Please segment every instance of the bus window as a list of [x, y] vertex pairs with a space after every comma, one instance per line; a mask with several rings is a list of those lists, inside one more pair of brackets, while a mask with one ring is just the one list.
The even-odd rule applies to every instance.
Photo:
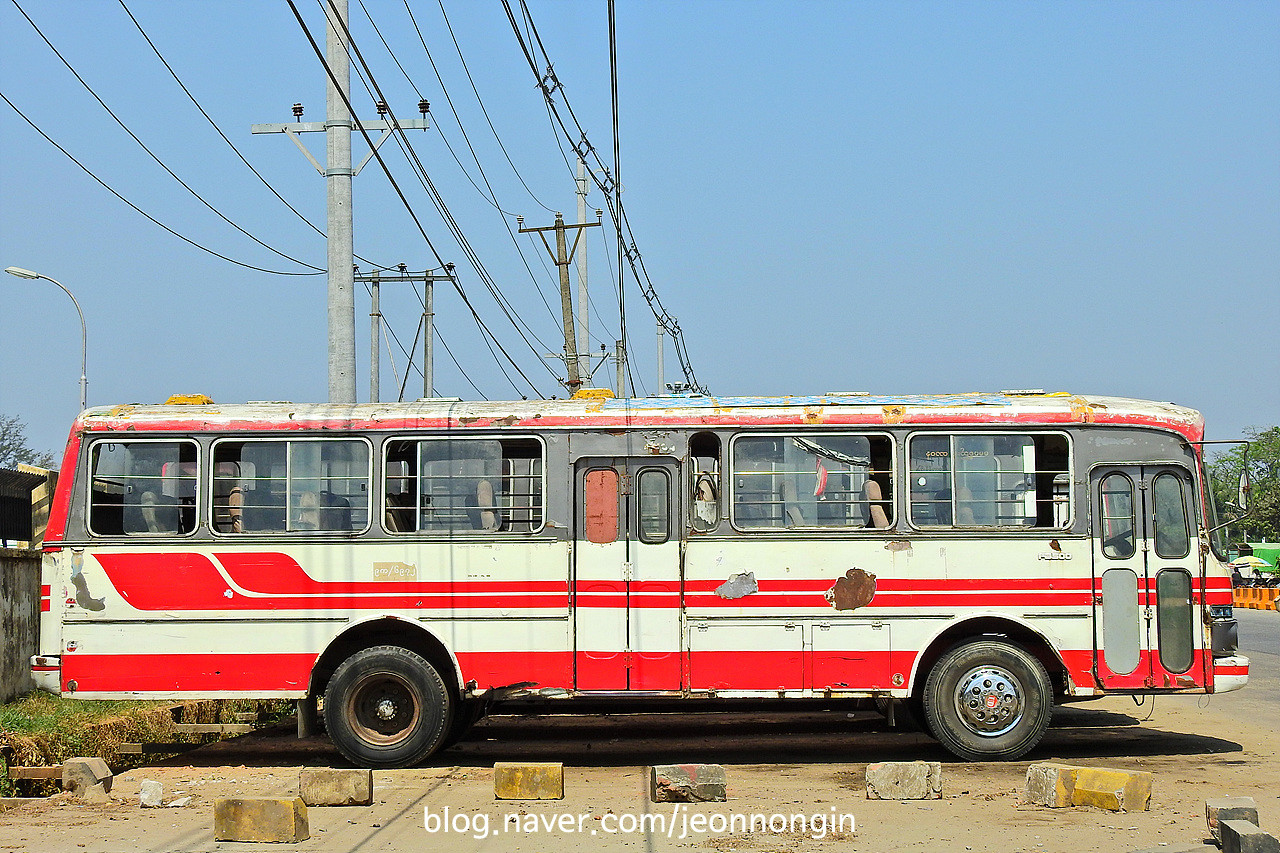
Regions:
[[1176, 474], [1162, 473], [1155, 476], [1153, 488], [1153, 520], [1155, 547], [1158, 557], [1175, 559], [1186, 557], [1189, 552], [1189, 535], [1187, 527], [1187, 515], [1182, 481]]
[[845, 529], [886, 528], [892, 523], [892, 440], [886, 435], [809, 434], [789, 436], [738, 436], [732, 444], [733, 496], [734, 524], [745, 529], [828, 528]]
[[197, 448], [193, 442], [185, 441], [96, 442], [91, 452], [91, 492], [88, 516], [89, 530], [96, 535], [178, 535], [191, 533], [195, 528], [195, 498], [197, 486]]
[[704, 532], [712, 530], [720, 523], [720, 438], [713, 433], [704, 432], [693, 435], [689, 443], [690, 469], [690, 480], [692, 487], [690, 524], [694, 530]]
[[367, 528], [369, 513], [369, 443], [356, 439], [319, 439], [315, 440], [220, 441], [214, 445], [213, 520], [217, 533], [356, 532]]
[[1062, 528], [1069, 524], [1068, 447], [1064, 435], [973, 434], [923, 435], [912, 436], [909, 455], [909, 471], [912, 523], [918, 527]]
[[484, 438], [434, 439], [399, 440], [388, 443], [384, 480], [385, 509], [384, 520], [388, 531], [395, 533], [440, 533], [463, 532], [480, 533], [535, 532], [543, 526], [543, 453], [541, 443], [531, 438], [509, 439]]
[[637, 477], [637, 491], [639, 502], [639, 540], [647, 544], [658, 544], [666, 542], [670, 537], [668, 525], [669, 519], [669, 479], [666, 470], [655, 468], [641, 470]]
[[1132, 557], [1136, 551], [1133, 485], [1129, 478], [1118, 472], [1106, 476], [1100, 484], [1102, 547], [1104, 556], [1110, 559], [1124, 560]]

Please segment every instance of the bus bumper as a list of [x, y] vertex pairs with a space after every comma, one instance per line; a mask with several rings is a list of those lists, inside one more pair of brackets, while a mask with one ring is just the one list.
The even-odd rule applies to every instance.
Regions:
[[1224, 693], [1243, 688], [1248, 681], [1249, 659], [1241, 655], [1214, 658], [1213, 685], [1213, 693]]
[[60, 695], [60, 656], [37, 655], [30, 658], [30, 668], [33, 681], [36, 687], [56, 695]]

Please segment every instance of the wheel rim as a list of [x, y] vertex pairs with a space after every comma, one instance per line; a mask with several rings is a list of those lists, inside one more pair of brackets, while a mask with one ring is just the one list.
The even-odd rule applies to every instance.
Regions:
[[422, 703], [417, 692], [408, 680], [393, 673], [379, 672], [366, 675], [350, 691], [346, 714], [354, 734], [369, 743], [385, 746], [400, 743], [416, 729], [422, 714]]
[[954, 700], [960, 721], [969, 730], [983, 737], [997, 737], [1010, 731], [1022, 720], [1025, 707], [1025, 693], [1019, 681], [1007, 670], [1000, 667], [986, 665], [969, 670], [957, 682]]

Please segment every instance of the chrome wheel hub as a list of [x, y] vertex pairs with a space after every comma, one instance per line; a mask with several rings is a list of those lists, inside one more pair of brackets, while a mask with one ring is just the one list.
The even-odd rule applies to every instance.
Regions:
[[974, 668], [961, 677], [957, 684], [955, 695], [955, 704], [960, 721], [970, 730], [985, 737], [995, 737], [1010, 731], [1022, 718], [1024, 711], [1024, 692], [1020, 684], [1007, 670], [993, 666], [984, 666]]

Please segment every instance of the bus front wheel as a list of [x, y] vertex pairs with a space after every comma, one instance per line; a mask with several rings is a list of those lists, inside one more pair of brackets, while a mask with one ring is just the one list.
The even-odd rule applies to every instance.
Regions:
[[436, 669], [418, 654], [399, 646], [377, 646], [360, 651], [343, 662], [334, 673], [325, 692], [324, 719], [330, 737], [341, 754], [358, 766], [373, 768], [395, 768], [415, 765], [437, 750], [449, 729], [453, 711], [451, 695]]
[[1052, 712], [1053, 694], [1049, 678], [1042, 664], [1023, 648], [1001, 640], [981, 639], [967, 642], [952, 648], [941, 657], [927, 679], [923, 698], [926, 715], [931, 732], [952, 754], [969, 761], [1018, 759], [1035, 747], [1046, 732]]

